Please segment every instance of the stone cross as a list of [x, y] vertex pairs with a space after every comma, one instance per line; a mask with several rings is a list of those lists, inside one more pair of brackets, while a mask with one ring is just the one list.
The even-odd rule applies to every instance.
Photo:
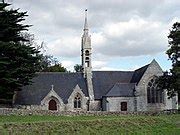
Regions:
[[54, 90], [54, 85], [51, 85], [51, 89]]

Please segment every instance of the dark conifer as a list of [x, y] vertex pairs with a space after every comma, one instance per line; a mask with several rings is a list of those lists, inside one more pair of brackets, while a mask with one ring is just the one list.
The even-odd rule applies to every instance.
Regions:
[[13, 95], [15, 91], [19, 91], [24, 85], [28, 85], [35, 74], [35, 72], [39, 71], [40, 67], [39, 60], [40, 62], [39, 52], [38, 50], [34, 48], [30, 43], [29, 45], [29, 39], [24, 36], [23, 36], [22, 32], [26, 31], [31, 26], [22, 24], [22, 21], [24, 21], [27, 14], [26, 12], [19, 12], [19, 9], [10, 9], [6, 8], [11, 5], [10, 4], [4, 3], [0, 3], [0, 104], [5, 103], [5, 104], [9, 103], [10, 104], [12, 103]]

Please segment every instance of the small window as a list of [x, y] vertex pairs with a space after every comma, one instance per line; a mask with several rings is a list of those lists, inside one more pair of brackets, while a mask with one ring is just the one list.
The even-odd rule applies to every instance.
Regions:
[[79, 109], [77, 108], [81, 108], [81, 95], [79, 93], [75, 96], [74, 101], [74, 108]]
[[85, 52], [86, 57], [87, 56], [89, 56], [89, 51], [87, 49]]
[[121, 102], [121, 111], [127, 111], [127, 102]]
[[88, 61], [89, 61], [89, 57], [86, 57], [85, 60]]
[[85, 61], [85, 67], [89, 67], [89, 61]]

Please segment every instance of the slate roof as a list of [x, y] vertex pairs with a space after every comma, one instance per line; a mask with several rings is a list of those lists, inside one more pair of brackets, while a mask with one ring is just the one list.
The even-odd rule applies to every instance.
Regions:
[[144, 74], [150, 64], [149, 64], [147, 65], [146, 65], [134, 71], [134, 73], [131, 80], [131, 83], [137, 83], [137, 85]]
[[[87, 96], [88, 98], [88, 92], [87, 88], [86, 79], [84, 78], [82, 73], [68, 73], [46, 72], [41, 72], [43, 73], [38, 73], [36, 77], [32, 79], [32, 85], [25, 86], [22, 91], [18, 92], [17, 97], [15, 104], [22, 104], [27, 105], [40, 104], [41, 100], [49, 93], [51, 89], [51, 85], [54, 85], [54, 89], [57, 94], [61, 97], [64, 103], [67, 103], [67, 101], [73, 90], [77, 84], [79, 85], [86, 97]], [[93, 76], [92, 80], [95, 98], [96, 99], [102, 99], [103, 96], [110, 96], [114, 95], [115, 96], [116, 94], [120, 96], [133, 96], [133, 89], [134, 85], [138, 83], [141, 78], [148, 67], [148, 65], [134, 71], [93, 71]]]
[[133, 97], [134, 95], [135, 85], [137, 84], [133, 83], [119, 83], [115, 84], [111, 90], [104, 96], [106, 97]]
[[40, 104], [41, 100], [49, 93], [51, 89], [51, 85], [54, 85], [54, 90], [62, 99], [64, 103], [67, 103], [67, 100], [73, 91], [73, 90], [77, 84], [79, 85], [86, 97], [88, 94], [86, 83], [82, 73], [63, 73], [49, 72], [45, 72], [43, 73], [38, 73], [37, 77], [36, 77], [31, 81], [35, 82], [31, 85], [25, 86], [21, 92], [18, 92], [16, 102], [15, 100], [15, 104], [24, 104], [28, 105], [33, 104]]
[[102, 97], [102, 96], [106, 95], [113, 86], [117, 83], [130, 83], [132, 77], [134, 72], [132, 71], [94, 71], [93, 73], [93, 77], [92, 79], [93, 83], [93, 87], [94, 91], [95, 99], [101, 99]]

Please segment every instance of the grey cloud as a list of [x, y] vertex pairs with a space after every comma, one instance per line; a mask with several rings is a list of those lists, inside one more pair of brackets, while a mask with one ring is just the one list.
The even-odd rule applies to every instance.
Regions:
[[152, 42], [151, 40], [147, 39], [144, 41], [133, 41], [133, 45], [130, 45], [129, 42], [131, 40], [125, 40], [125, 42], [122, 38], [122, 40], [119, 40], [107, 42], [107, 44], [102, 48], [98, 48], [101, 50], [99, 50], [102, 54], [112, 56], [118, 56], [122, 57], [129, 56], [138, 56], [151, 54], [155, 54], [160, 52], [165, 49], [161, 45], [159, 48], [159, 42], [156, 43], [155, 41]]
[[116, 36], [110, 36], [105, 34], [104, 37], [105, 37], [107, 42], [106, 42], [101, 46], [94, 46], [97, 52], [101, 53], [104, 55], [120, 57], [133, 56], [149, 55], [156, 54], [162, 52], [164, 52], [167, 48], [168, 44], [167, 43], [167, 37], [165, 33], [164, 29], [166, 29], [165, 24], [159, 24], [159, 26], [153, 27], [155, 26], [151, 26], [150, 27], [151, 23], [147, 23], [147, 24], [142, 26], [140, 29], [131, 30], [131, 29], [122, 35]]
[[[99, 32], [104, 31], [104, 25], [113, 22], [124, 22], [129, 21], [132, 17], [137, 16], [147, 21], [151, 21], [162, 22], [163, 25], [167, 25], [175, 17], [180, 17], [180, 2], [178, 1], [170, 2], [173, 0], [151, 0], [147, 1], [143, 0], [95, 0], [97, 1], [89, 0], [90, 1], [82, 0], [21, 0], [13, 1], [13, 6], [20, 9], [24, 11], [28, 11], [29, 16], [26, 22], [33, 25], [33, 26], [30, 30], [38, 37], [46, 42], [48, 47], [52, 43], [48, 44], [49, 41], [57, 40], [57, 39], [70, 36], [79, 36], [79, 41], [82, 31], [83, 24], [84, 18], [84, 9], [88, 7], [89, 11], [88, 18], [90, 27], [92, 32]], [[156, 30], [152, 29], [153, 30], [148, 29], [147, 31], [142, 30], [136, 31], [128, 31], [125, 35], [118, 37], [111, 37], [107, 35], [104, 35], [107, 40], [104, 45], [100, 47], [92, 45], [95, 53], [110, 56], [131, 56], [148, 55], [161, 52], [165, 50], [166, 46], [166, 37], [162, 37], [158, 34], [161, 29]], [[79, 51], [78, 53], [76, 47], [74, 52], [73, 50], [70, 55], [66, 49], [65, 51], [55, 55], [60, 55], [68, 57], [73, 57], [79, 55]], [[164, 26], [159, 28], [165, 28]], [[73, 43], [69, 45], [70, 47]]]

